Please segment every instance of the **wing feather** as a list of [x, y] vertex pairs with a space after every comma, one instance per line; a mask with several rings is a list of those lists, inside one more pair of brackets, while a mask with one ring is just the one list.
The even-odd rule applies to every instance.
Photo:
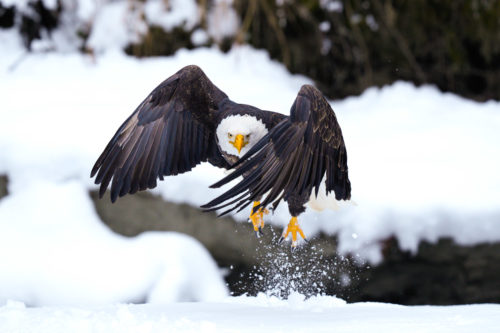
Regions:
[[[198, 66], [187, 66], [163, 82], [156, 88], [149, 95], [120, 127], [97, 160], [91, 172], [91, 177], [96, 176], [95, 183], [100, 185], [99, 194], [101, 198], [111, 182], [111, 201], [115, 201], [117, 197], [149, 188], [154, 188], [157, 184], [157, 179], [189, 171], [195, 166], [203, 161], [218, 160], [218, 167], [223, 162], [216, 147], [214, 121], [219, 104], [228, 97], [210, 81]], [[230, 164], [224, 164], [225, 168]]]

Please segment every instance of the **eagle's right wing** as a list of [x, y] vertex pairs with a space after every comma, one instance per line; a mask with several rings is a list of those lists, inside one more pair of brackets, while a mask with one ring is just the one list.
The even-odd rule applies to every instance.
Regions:
[[155, 187], [158, 178], [163, 180], [163, 176], [175, 175], [188, 171], [201, 162], [209, 160], [213, 164], [223, 167], [229, 167], [218, 151], [216, 144], [214, 118], [218, 104], [228, 97], [212, 83], [199, 67], [192, 65], [183, 68], [156, 87], [127, 120], [121, 125], [96, 162], [91, 172], [91, 177], [96, 175], [95, 184], [101, 184], [99, 194], [102, 197], [111, 181], [111, 201], [114, 202], [118, 196]]
[[214, 210], [229, 206], [231, 207], [221, 215], [233, 210], [240, 210], [263, 197], [260, 205], [254, 207], [254, 211], [271, 203], [276, 207], [282, 199], [289, 201], [289, 198], [302, 198], [304, 202], [299, 202], [296, 209], [300, 210], [300, 206], [308, 200], [313, 188], [317, 196], [322, 181], [326, 175], [326, 194], [333, 191], [337, 200], [349, 200], [351, 195], [351, 185], [348, 177], [347, 154], [341, 130], [334, 113], [329, 104], [320, 92], [311, 85], [304, 85], [299, 92], [290, 112], [290, 117], [283, 120], [277, 125], [239, 160], [232, 167], [235, 171], [210, 187], [220, 187], [245, 174], [243, 180], [227, 191], [202, 207], [208, 210]]

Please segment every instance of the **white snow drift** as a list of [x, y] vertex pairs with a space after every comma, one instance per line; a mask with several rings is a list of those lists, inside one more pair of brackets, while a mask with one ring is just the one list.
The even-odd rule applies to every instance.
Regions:
[[0, 201], [0, 305], [10, 299], [22, 301], [30, 305], [107, 304], [117, 302], [138, 302], [165, 303], [177, 301], [211, 301], [223, 298], [227, 291], [217, 267], [207, 251], [196, 241], [190, 237], [175, 233], [149, 232], [134, 238], [127, 238], [116, 235], [104, 226], [96, 214], [86, 190], [79, 181], [71, 180], [58, 183], [40, 180], [34, 182], [23, 190]]

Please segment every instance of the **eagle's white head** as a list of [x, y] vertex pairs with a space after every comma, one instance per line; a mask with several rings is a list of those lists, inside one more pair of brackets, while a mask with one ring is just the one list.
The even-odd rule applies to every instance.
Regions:
[[230, 115], [222, 120], [216, 129], [216, 133], [219, 145], [222, 150], [227, 153], [238, 157], [242, 156], [262, 138], [268, 131], [262, 121], [250, 115]]

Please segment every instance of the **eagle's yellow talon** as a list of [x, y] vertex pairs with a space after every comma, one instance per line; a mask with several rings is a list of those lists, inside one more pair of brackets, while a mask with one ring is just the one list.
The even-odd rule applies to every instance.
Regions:
[[[264, 221], [263, 216], [268, 214], [269, 212], [267, 209], [263, 208], [259, 208], [256, 212], [250, 215], [249, 219], [252, 223], [253, 224], [253, 228], [257, 237], [258, 237], [263, 234], [262, 229], [264, 226]], [[253, 207], [259, 206], [260, 202], [256, 201], [255, 201]]]
[[297, 232], [306, 242], [307, 240], [303, 232], [298, 223], [297, 219], [298, 218], [294, 216], [290, 221], [286, 229], [283, 233], [282, 237], [280, 238], [280, 242], [287, 238], [290, 233], [291, 233], [292, 237], [292, 249], [296, 247], [297, 245]]

